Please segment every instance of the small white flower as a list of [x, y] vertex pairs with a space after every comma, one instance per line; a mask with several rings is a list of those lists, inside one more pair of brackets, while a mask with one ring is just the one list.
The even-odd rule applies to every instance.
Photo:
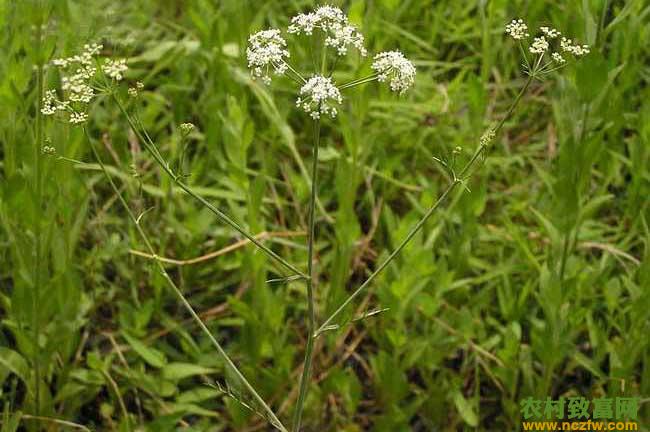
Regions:
[[84, 55], [89, 56], [95, 56], [99, 54], [103, 48], [103, 45], [95, 43], [91, 44], [85, 44], [84, 47]]
[[62, 77], [62, 89], [68, 92], [68, 100], [72, 102], [90, 103], [94, 95], [94, 90], [88, 83], [90, 79], [94, 74], [94, 68], [88, 67], [80, 68], [72, 75]]
[[340, 91], [334, 84], [330, 78], [322, 76], [314, 76], [307, 81], [300, 90], [300, 95], [295, 104], [302, 109], [314, 119], [319, 119], [323, 114], [328, 115], [333, 118], [337, 115], [337, 109], [335, 105], [340, 105], [342, 102], [342, 97]]
[[139, 96], [139, 92], [144, 88], [144, 84], [142, 82], [138, 81], [137, 80], [135, 87], [130, 87], [127, 92], [129, 96], [133, 98], [137, 98]]
[[331, 26], [328, 35], [325, 40], [325, 45], [336, 49], [338, 55], [343, 55], [347, 54], [349, 45], [355, 47], [363, 57], [367, 55], [367, 51], [364, 45], [364, 36], [356, 30], [355, 26], [349, 25], [340, 25], [336, 24]]
[[70, 61], [70, 59], [66, 58], [62, 58], [60, 59], [56, 59], [52, 60], [52, 64], [57, 67], [66, 67], [69, 65]]
[[319, 28], [327, 32], [328, 27], [334, 25], [344, 25], [348, 24], [347, 18], [341, 9], [331, 6], [322, 6], [317, 8], [314, 12], [310, 12], [305, 14], [300, 14], [292, 18], [291, 24], [288, 29], [288, 32], [294, 34], [300, 34], [304, 33], [310, 36], [313, 32], [314, 28]]
[[57, 96], [55, 90], [47, 90], [44, 96], [42, 101], [41, 112], [44, 115], [52, 115], [56, 113], [57, 109], [56, 102], [57, 104]]
[[581, 57], [582, 56], [590, 53], [590, 49], [588, 45], [573, 45], [573, 40], [569, 39], [563, 37], [560, 42], [561, 47], [564, 52], [568, 52], [573, 55], [577, 57]]
[[325, 45], [334, 48], [338, 55], [346, 55], [350, 46], [357, 48], [362, 56], [367, 56], [367, 51], [364, 45], [364, 38], [357, 28], [349, 23], [348, 19], [343, 12], [339, 8], [331, 6], [320, 6], [315, 11], [304, 14], [300, 14], [292, 18], [291, 24], [288, 28], [288, 33], [300, 35], [301, 34], [312, 35], [314, 29], [319, 29], [325, 33]]
[[401, 52], [397, 51], [380, 52], [374, 57], [374, 61], [371, 68], [378, 73], [378, 81], [382, 82], [389, 81], [391, 90], [396, 92], [403, 93], [414, 84], [416, 70], [412, 62], [405, 58]]
[[529, 47], [529, 51], [534, 54], [542, 54], [546, 52], [548, 50], [549, 46], [548, 42], [545, 38], [544, 36], [542, 36], [534, 38], [532, 45]]
[[564, 64], [566, 61], [562, 56], [561, 54], [557, 52], [553, 52], [551, 56], [554, 61], [559, 64]]
[[515, 40], [520, 40], [524, 38], [529, 36], [528, 32], [528, 27], [522, 19], [513, 19], [506, 27], [505, 31]]
[[283, 58], [287, 58], [291, 55], [286, 49], [287, 43], [281, 35], [280, 31], [275, 29], [261, 31], [254, 34], [249, 37], [249, 45], [247, 49], [247, 54], [248, 66], [251, 70], [253, 77], [260, 78], [265, 84], [269, 84], [271, 80], [269, 70], [273, 69], [276, 75], [282, 75], [287, 69], [287, 65]]
[[123, 78], [123, 73], [128, 70], [125, 59], [118, 59], [114, 60], [108, 58], [102, 67], [103, 72], [108, 76], [113, 79], [120, 82]]
[[549, 39], [553, 39], [556, 38], [562, 34], [557, 30], [557, 29], [549, 27], [543, 26], [544, 27], [540, 27], [540, 29]]
[[72, 124], [79, 124], [84, 123], [87, 121], [88, 117], [87, 113], [83, 112], [72, 112], [69, 118], [69, 122]]
[[190, 123], [183, 123], [181, 124], [180, 125], [180, 129], [182, 134], [185, 135], [189, 134], [195, 127], [194, 124]]
[[93, 62], [93, 57], [99, 54], [102, 49], [103, 49], [103, 45], [94, 43], [95, 44], [88, 44], [84, 45], [84, 50], [81, 54], [73, 56], [66, 58], [54, 59], [52, 62], [53, 66], [65, 68], [73, 64], [78, 64], [82, 66], [91, 66]]

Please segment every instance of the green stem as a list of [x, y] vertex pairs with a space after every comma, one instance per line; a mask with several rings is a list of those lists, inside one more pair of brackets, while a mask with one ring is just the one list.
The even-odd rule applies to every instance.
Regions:
[[[165, 173], [168, 174], [175, 184], [199, 202], [214, 214], [222, 221], [234, 229], [250, 241], [268, 255], [286, 268], [305, 279], [310, 278], [306, 274], [277, 254], [265, 245], [228, 216], [203, 197], [197, 193], [189, 186], [182, 181], [179, 176], [174, 173], [157, 149], [155, 145], [144, 129], [137, 126], [119, 99], [113, 93], [113, 97], [125, 118], [134, 132]], [[142, 134], [141, 128], [145, 132]]]
[[306, 283], [308, 300], [308, 329], [307, 342], [300, 384], [299, 394], [294, 414], [293, 425], [292, 431], [297, 432], [300, 430], [303, 409], [305, 400], [308, 390], [313, 356], [314, 334], [314, 330], [316, 326], [316, 322], [313, 289], [313, 255], [315, 235], [315, 208], [317, 193], [317, 184], [318, 158], [320, 142], [320, 120], [317, 119], [314, 124], [314, 136], [312, 168], [311, 191], [309, 206], [309, 215], [308, 222], [309, 226], [308, 245], [308, 278]]
[[378, 75], [379, 74], [375, 73], [368, 76], [352, 80], [339, 86], [339, 90], [343, 90], [349, 88], [369, 82], [371, 82], [377, 79]]
[[134, 224], [144, 243], [150, 255], [153, 256], [158, 270], [162, 275], [167, 283], [197, 324], [210, 340], [220, 355], [227, 365], [266, 413], [273, 425], [283, 432], [287, 432], [286, 429], [271, 409], [238, 369], [222, 347], [204, 323], [178, 287], [169, 275], [161, 261], [158, 257], [149, 238], [142, 228], [138, 219], [132, 211], [119, 189], [113, 180], [102, 160], [90, 136], [84, 127], [84, 132], [93, 154], [115, 194], [127, 213], [129, 217]]
[[[316, 337], [325, 331], [332, 328], [332, 322], [362, 291], [368, 287], [371, 283], [405, 247], [446, 199], [456, 186], [464, 181], [466, 176], [470, 171], [484, 152], [488, 147], [489, 143], [482, 143], [460, 173], [425, 214], [413, 227], [399, 245], [375, 271], [370, 275], [366, 281], [349, 296], [343, 302], [325, 321], [315, 333]], [[502, 119], [494, 129], [495, 136], [500, 131], [507, 120], [512, 114], [514, 110], [529, 87], [535, 75], [531, 74]]]
[[[35, 259], [33, 271], [34, 275], [33, 279], [34, 287], [32, 299], [33, 355], [35, 386], [35, 416], [41, 416], [40, 395], [41, 370], [39, 337], [40, 333], [40, 306], [42, 246], [42, 239], [41, 218], [37, 218], [34, 225], [35, 245]], [[43, 116], [41, 112], [43, 96], [43, 83], [44, 73], [42, 47], [42, 33], [43, 19], [41, 13], [43, 9], [40, 1], [37, 5], [36, 34], [37, 80], [37, 98], [34, 152], [34, 159], [35, 191], [39, 212], [43, 205], [42, 175], [41, 158], [43, 139]]]

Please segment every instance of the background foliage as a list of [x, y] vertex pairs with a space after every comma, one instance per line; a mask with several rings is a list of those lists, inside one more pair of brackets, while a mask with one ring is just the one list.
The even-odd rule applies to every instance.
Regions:
[[[402, 99], [370, 85], [350, 95], [338, 119], [324, 124], [317, 251], [317, 296], [321, 320], [384, 258], [449, 182], [431, 156], [448, 156], [457, 145], [467, 159], [485, 128], [501, 114], [523, 81], [517, 48], [503, 36], [503, 25], [516, 16], [534, 26], [550, 24], [594, 46], [587, 59], [556, 77], [534, 85], [466, 193], [455, 196], [373, 286], [355, 313], [380, 307], [391, 310], [319, 338], [312, 390], [307, 402], [305, 431], [517, 430], [520, 398], [581, 395], [588, 397], [650, 394], [650, 250], [649, 211], [650, 167], [650, 7], [645, 1], [492, 1], [354, 0], [340, 4], [361, 28], [372, 51], [399, 48], [415, 61], [419, 72], [415, 89]], [[148, 258], [132, 253], [144, 248], [95, 164], [79, 130], [47, 120], [43, 144], [35, 141], [37, 47], [34, 28], [45, 15], [43, 58], [73, 54], [86, 42], [103, 42], [108, 52], [130, 57], [127, 80], [144, 82], [142, 119], [165, 156], [178, 165], [183, 149], [178, 125], [190, 121], [198, 126], [190, 136], [183, 169], [201, 192], [257, 233], [269, 233], [266, 241], [291, 262], [304, 263], [310, 129], [306, 117], [295, 109], [292, 83], [280, 80], [269, 89], [249, 80], [243, 50], [249, 33], [268, 26], [285, 26], [289, 17], [314, 5], [311, 1], [205, 0], [61, 0], [44, 2], [2, 0], [0, 4], [2, 51], [0, 58], [0, 390], [4, 430], [12, 430], [21, 413], [34, 414], [38, 393], [40, 414], [102, 430], [138, 428], [159, 431], [190, 425], [193, 430], [266, 430], [265, 422], [210, 385], [227, 380], [212, 348], [174, 298]], [[169, 271], [250, 380], [285, 418], [291, 418], [305, 336], [305, 294], [303, 284], [268, 285], [279, 269], [249, 246], [206, 257], [241, 239], [175, 189], [147, 157], [115, 107], [100, 100], [92, 110], [91, 130], [135, 211], [140, 212], [160, 256], [199, 262], [169, 265]], [[353, 56], [339, 65], [341, 79], [348, 78], [371, 62]], [[23, 417], [27, 429], [66, 430], [66, 426]], [[293, 41], [292, 59], [308, 59], [309, 46]], [[40, 153], [41, 145], [54, 146], [58, 155], [88, 163], [77, 164]], [[46, 69], [46, 86], [56, 86], [58, 77]], [[650, 408], [644, 399], [640, 417], [650, 420]]]

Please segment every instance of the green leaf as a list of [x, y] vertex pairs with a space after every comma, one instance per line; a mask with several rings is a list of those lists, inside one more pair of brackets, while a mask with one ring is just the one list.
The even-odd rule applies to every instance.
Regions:
[[470, 403], [464, 397], [460, 392], [456, 391], [453, 396], [454, 402], [455, 405], [464, 421], [469, 425], [473, 427], [478, 426], [478, 419], [476, 414], [473, 408]]
[[138, 340], [132, 337], [125, 333], [123, 333], [123, 336], [136, 353], [142, 357], [147, 363], [156, 368], [161, 368], [165, 366], [166, 362], [166, 358], [163, 353], [153, 348], [147, 346]]
[[208, 375], [216, 371], [213, 369], [189, 363], [175, 362], [167, 364], [163, 367], [161, 373], [163, 378], [168, 379], [173, 381], [180, 380], [184, 378], [196, 375]]
[[27, 361], [18, 353], [8, 348], [0, 347], [0, 384], [2, 384], [9, 374], [12, 373], [19, 377], [23, 382], [28, 383], [29, 371], [29, 367]]

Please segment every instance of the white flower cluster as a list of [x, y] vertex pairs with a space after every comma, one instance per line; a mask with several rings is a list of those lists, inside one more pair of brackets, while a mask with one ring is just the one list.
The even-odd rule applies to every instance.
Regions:
[[188, 135], [195, 127], [196, 126], [192, 123], [187, 122], [189, 123], [184, 123], [180, 124], [180, 129], [182, 134], [184, 135]]
[[513, 39], [518, 40], [524, 39], [524, 38], [529, 36], [528, 31], [528, 27], [522, 19], [513, 19], [506, 27], [506, 33], [510, 35]]
[[[569, 53], [576, 57], [584, 56], [590, 52], [589, 46], [574, 44], [572, 40], [562, 36], [560, 31], [552, 27], [543, 26], [539, 29], [542, 35], [534, 38], [528, 49], [529, 52], [539, 56], [537, 59], [537, 66], [542, 65], [537, 71], [543, 73], [555, 70], [567, 63], [567, 59], [561, 53]], [[520, 19], [514, 19], [506, 27], [506, 33], [517, 40], [525, 39], [530, 36], [527, 32], [528, 28], [526, 24]], [[542, 57], [548, 52], [552, 61], [545, 64], [541, 64]], [[552, 63], [560, 66], [553, 68], [548, 66]], [[551, 43], [555, 46], [556, 51], [551, 50]], [[557, 40], [559, 40], [559, 48], [558, 45]]]
[[130, 87], [128, 90], [128, 94], [129, 96], [134, 98], [138, 97], [141, 90], [144, 89], [144, 85], [141, 81], [137, 81], [135, 87]]
[[88, 118], [88, 116], [86, 112], [72, 112], [70, 115], [69, 122], [72, 124], [81, 124], [86, 122]]
[[[261, 78], [264, 83], [271, 83], [271, 70], [278, 74], [285, 74], [302, 86], [295, 104], [315, 119], [319, 119], [324, 115], [335, 117], [338, 112], [338, 107], [342, 102], [341, 90], [374, 81], [388, 82], [391, 90], [402, 93], [414, 84], [416, 71], [414, 65], [399, 51], [383, 52], [375, 56], [372, 66], [373, 74], [363, 78], [356, 79], [338, 86], [326, 71], [321, 71], [310, 79], [306, 79], [288, 63], [289, 53], [286, 42], [279, 29], [271, 29], [258, 32], [249, 37], [247, 52], [248, 65], [254, 78]], [[322, 33], [324, 46], [334, 49], [338, 55], [346, 54], [351, 47], [358, 49], [362, 56], [368, 55], [364, 45], [364, 38], [354, 26], [350, 24], [346, 15], [338, 8], [331, 6], [321, 6], [311, 12], [300, 14], [292, 18], [288, 33], [298, 35], [312, 35], [316, 29]]]
[[378, 75], [378, 81], [383, 82], [388, 81], [392, 91], [403, 93], [414, 84], [416, 70], [412, 62], [405, 58], [401, 52], [397, 51], [380, 52], [375, 56], [371, 67]]
[[342, 102], [342, 97], [339, 89], [334, 84], [330, 78], [322, 76], [314, 76], [307, 81], [300, 90], [300, 95], [296, 101], [296, 105], [301, 108], [314, 119], [318, 119], [323, 115], [328, 115], [331, 117], [336, 117], [338, 111], [335, 105], [340, 105]]
[[533, 42], [529, 48], [529, 51], [534, 54], [544, 54], [549, 48], [549, 44], [545, 37], [544, 36], [540, 36], [534, 38]]
[[84, 111], [95, 95], [94, 89], [91, 85], [91, 81], [95, 74], [94, 57], [99, 54], [104, 46], [97, 44], [86, 44], [82, 53], [71, 57], [52, 60], [52, 65], [61, 69], [62, 73], [72, 72], [61, 77], [61, 87], [66, 98], [59, 100], [55, 90], [47, 90], [42, 101], [41, 114], [46, 115], [53, 115], [60, 111], [69, 113], [69, 123], [78, 124], [86, 121], [87, 115]]
[[94, 43], [95, 44], [84, 44], [84, 50], [81, 54], [73, 56], [66, 58], [54, 59], [52, 62], [53, 66], [65, 68], [74, 64], [78, 64], [84, 66], [91, 66], [93, 62], [93, 57], [97, 56], [103, 48], [103, 45]]
[[47, 90], [44, 95], [41, 106], [41, 113], [44, 115], [52, 115], [59, 111], [64, 111], [68, 109], [69, 104], [63, 101], [59, 101], [55, 90]]
[[354, 26], [350, 24], [346, 15], [338, 8], [331, 6], [320, 6], [315, 11], [304, 14], [300, 14], [292, 18], [291, 24], [288, 28], [288, 32], [292, 34], [302, 34], [311, 35], [315, 29], [321, 29], [325, 34], [325, 45], [334, 48], [339, 55], [346, 55], [350, 46], [357, 48], [362, 56], [367, 55], [367, 51], [364, 45], [364, 37]]
[[[97, 71], [95, 59], [104, 47], [99, 44], [86, 44], [82, 53], [71, 57], [55, 59], [51, 64], [61, 70], [61, 87], [63, 98], [59, 99], [55, 90], [46, 90], [42, 101], [41, 110], [42, 115], [53, 115], [59, 112], [68, 113], [68, 121], [72, 124], [80, 124], [86, 122], [88, 118], [86, 111], [88, 105], [95, 96], [95, 90], [92, 85], [92, 81]], [[108, 59], [101, 68], [103, 72], [112, 79], [116, 81], [122, 81], [124, 72], [128, 69], [125, 59], [115, 60]]]
[[590, 53], [589, 45], [580, 45], [578, 44], [574, 45], [572, 40], [567, 38], [563, 37], [560, 42], [561, 47], [564, 52], [568, 52], [573, 55], [577, 57], [581, 57], [582, 56]]
[[561, 34], [557, 29], [545, 26], [541, 26], [543, 27], [540, 27], [540, 31], [550, 39], [554, 39], [560, 36]]
[[117, 81], [121, 81], [123, 78], [123, 73], [128, 70], [125, 59], [117, 59], [115, 60], [111, 59], [107, 59], [102, 67], [103, 72], [109, 77]]
[[562, 55], [556, 52], [553, 52], [552, 54], [552, 58], [556, 63], [560, 64], [564, 64], [566, 61], [562, 56]]
[[287, 69], [287, 65], [283, 58], [287, 58], [291, 55], [286, 49], [287, 43], [281, 35], [280, 31], [275, 29], [261, 31], [254, 34], [249, 37], [249, 45], [247, 49], [247, 54], [248, 66], [251, 70], [254, 77], [261, 78], [265, 84], [269, 84], [271, 80], [269, 70], [272, 69], [279, 75], [284, 73]]

